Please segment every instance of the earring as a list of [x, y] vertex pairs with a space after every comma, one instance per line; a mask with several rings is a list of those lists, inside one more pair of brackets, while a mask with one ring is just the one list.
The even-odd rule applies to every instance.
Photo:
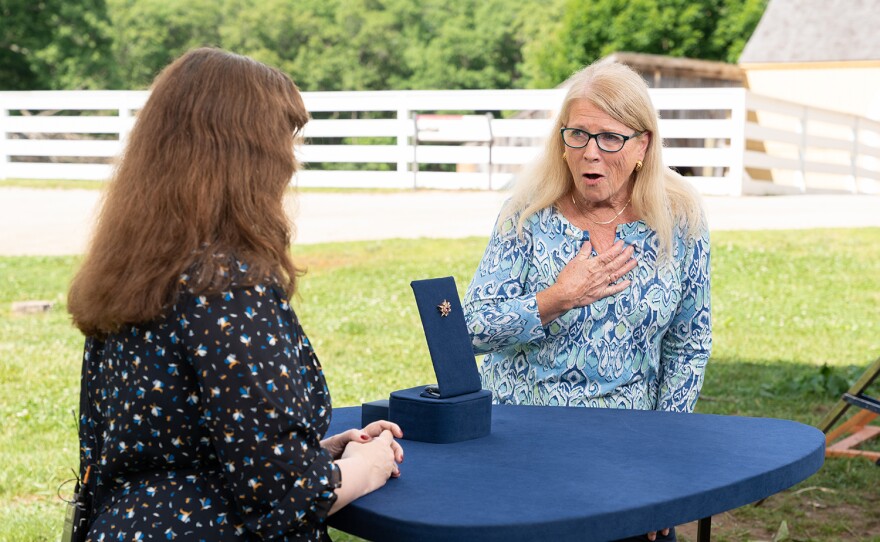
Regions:
[[567, 160], [567, 152], [564, 151], [562, 154], [562, 158], [563, 160]]
[[635, 167], [635, 171], [638, 172], [643, 168], [643, 164], [642, 160], [638, 160], [636, 163]]

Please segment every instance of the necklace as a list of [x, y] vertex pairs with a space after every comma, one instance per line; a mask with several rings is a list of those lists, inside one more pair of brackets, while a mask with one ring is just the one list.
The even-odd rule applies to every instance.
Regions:
[[612, 223], [617, 220], [627, 207], [631, 201], [631, 197], [621, 209], [617, 212], [613, 218], [607, 221], [598, 221], [593, 219], [588, 216], [580, 206], [576, 200], [572, 191], [571, 196], [571, 200], [573, 204], [580, 213], [588, 220], [598, 225], [607, 225]]

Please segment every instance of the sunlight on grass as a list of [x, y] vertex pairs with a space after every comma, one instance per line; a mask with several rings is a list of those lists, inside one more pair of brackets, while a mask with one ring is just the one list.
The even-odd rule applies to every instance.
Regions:
[[17, 188], [42, 189], [52, 190], [63, 189], [100, 190], [106, 185], [105, 181], [83, 180], [51, 180], [29, 179], [2, 179], [0, 182], [0, 187]]
[[[0, 179], [0, 188], [24, 188], [46, 190], [68, 189], [89, 190], [101, 190], [107, 185], [106, 180], [41, 179]], [[429, 188], [375, 188], [371, 187], [363, 188], [355, 188], [347, 187], [343, 188], [325, 187], [299, 187], [294, 180], [288, 190], [292, 192], [303, 193], [324, 193], [373, 194], [385, 194], [442, 191]], [[468, 189], [460, 189], [455, 192], [468, 192]], [[483, 190], [472, 190], [480, 193]]]

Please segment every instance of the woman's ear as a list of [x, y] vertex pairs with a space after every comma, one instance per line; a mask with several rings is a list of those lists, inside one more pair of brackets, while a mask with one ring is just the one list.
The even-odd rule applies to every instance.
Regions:
[[652, 132], [647, 131], [638, 139], [640, 140], [641, 160], [644, 160], [646, 153], [652, 137]]

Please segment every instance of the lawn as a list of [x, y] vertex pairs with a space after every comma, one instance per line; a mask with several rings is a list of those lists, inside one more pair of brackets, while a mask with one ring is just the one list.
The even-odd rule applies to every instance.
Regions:
[[[880, 352], [880, 228], [853, 229], [714, 233], [712, 240], [714, 349], [697, 412], [784, 418], [815, 425]], [[0, 257], [0, 438], [0, 541], [58, 541], [64, 509], [55, 491], [77, 465], [75, 420], [82, 341], [65, 313], [65, 290], [79, 260], [74, 257]], [[345, 406], [385, 397], [389, 391], [435, 381], [409, 281], [452, 274], [462, 295], [485, 247], [485, 238], [462, 240], [398, 240], [294, 247], [294, 257], [308, 268], [293, 304], [323, 363], [335, 405]], [[864, 459], [830, 459], [817, 474], [795, 487], [761, 503], [718, 516], [713, 522], [714, 542], [753, 540], [880, 541], [880, 467]], [[46, 314], [11, 315], [11, 303], [24, 300], [50, 300], [55, 306]], [[681, 541], [694, 540], [688, 525], [681, 529]], [[335, 540], [354, 540], [335, 531]], [[880, 396], [876, 383], [870, 393]], [[880, 450], [880, 441], [869, 446]]]

